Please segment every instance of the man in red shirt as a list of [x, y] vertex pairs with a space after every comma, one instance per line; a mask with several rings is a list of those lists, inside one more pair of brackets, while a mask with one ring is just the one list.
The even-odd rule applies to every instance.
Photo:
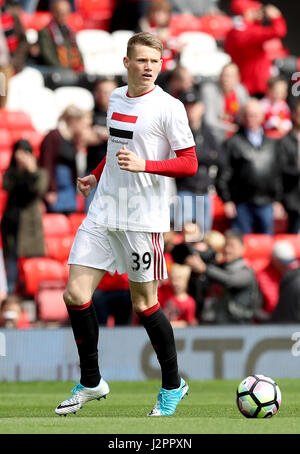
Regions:
[[[283, 38], [286, 34], [287, 30], [286, 23], [279, 9], [272, 5], [268, 5], [263, 8], [260, 2], [249, 0], [233, 0], [231, 7], [233, 14], [239, 16], [235, 18], [234, 27], [229, 31], [224, 44], [224, 48], [238, 66], [240, 70], [242, 83], [246, 86], [250, 95], [260, 95], [264, 94], [267, 88], [267, 81], [272, 76], [271, 71], [272, 64], [264, 48], [264, 43], [269, 40], [275, 38]], [[262, 25], [265, 18], [270, 23], [267, 25]]]

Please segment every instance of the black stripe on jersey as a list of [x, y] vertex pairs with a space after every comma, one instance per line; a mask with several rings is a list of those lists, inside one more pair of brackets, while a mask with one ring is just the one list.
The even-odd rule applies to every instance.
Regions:
[[111, 136], [120, 137], [118, 138], [123, 138], [132, 139], [133, 135], [133, 131], [124, 130], [110, 127], [109, 130]]

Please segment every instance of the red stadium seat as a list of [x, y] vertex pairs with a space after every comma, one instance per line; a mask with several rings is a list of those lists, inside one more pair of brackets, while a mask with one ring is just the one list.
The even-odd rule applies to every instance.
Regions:
[[30, 130], [34, 131], [34, 127], [32, 123], [31, 119], [29, 115], [23, 111], [6, 111], [6, 117], [7, 125], [8, 129], [13, 130]]
[[92, 16], [95, 14], [99, 15], [101, 14], [104, 16], [109, 14], [111, 18], [113, 12], [116, 5], [114, 4], [116, 4], [115, 0], [78, 0], [78, 4], [77, 8], [80, 13], [84, 16]]
[[214, 219], [217, 218], [221, 218], [225, 217], [224, 204], [220, 197], [218, 195], [214, 194], [211, 195], [212, 211], [212, 215]]
[[78, 6], [77, 8], [83, 18], [84, 24], [84, 29], [96, 29], [109, 30], [109, 26], [110, 22], [115, 6], [115, 0], [78, 0]]
[[68, 236], [71, 232], [69, 220], [67, 216], [63, 214], [57, 213], [45, 213], [42, 218], [44, 233], [45, 237], [51, 237], [49, 236], [55, 237]]
[[78, 228], [86, 217], [86, 213], [71, 213], [68, 217], [69, 219], [71, 234], [75, 235], [77, 231]]
[[4, 109], [0, 109], [0, 124], [2, 129], [3, 127], [3, 129], [7, 127], [6, 112], [8, 112]]
[[46, 257], [36, 257], [32, 258], [22, 259], [22, 269], [20, 273], [23, 276], [25, 288], [26, 293], [31, 296], [35, 296], [39, 288], [41, 282], [46, 281], [65, 281], [66, 276], [65, 269], [64, 265], [57, 261]]
[[271, 256], [273, 245], [273, 237], [269, 235], [265, 234], [246, 234], [244, 236], [245, 252], [244, 257], [250, 260], [255, 259], [268, 258]]
[[233, 22], [232, 18], [224, 15], [208, 16], [203, 16], [200, 18], [201, 30], [203, 32], [212, 35], [215, 39], [219, 41], [223, 41], [229, 31], [233, 26]]
[[290, 242], [293, 246], [294, 247], [296, 256], [300, 259], [300, 236], [297, 234], [278, 234], [274, 236], [274, 243], [278, 241], [280, 241], [284, 240]]
[[12, 140], [11, 132], [6, 129], [0, 129], [0, 151], [4, 149], [6, 150], [11, 148], [13, 143]]
[[32, 146], [34, 155], [38, 158], [39, 158], [40, 154], [40, 146], [42, 141], [45, 136], [45, 134], [33, 130], [29, 130], [25, 129], [27, 130], [20, 130], [12, 131], [11, 134], [13, 142], [14, 144], [17, 140], [22, 139], [27, 139], [30, 143]]
[[65, 288], [65, 284], [64, 281], [50, 282], [45, 281], [41, 284], [36, 296], [37, 307], [38, 311], [38, 319], [45, 322], [60, 322], [65, 323], [68, 319], [68, 313], [63, 298], [63, 292]]
[[67, 24], [73, 32], [76, 32], [81, 30], [84, 29], [84, 23], [83, 18], [81, 14], [77, 12], [72, 12], [74, 13], [69, 14], [67, 18]]
[[60, 237], [47, 237], [45, 238], [46, 248], [46, 256], [53, 259], [57, 260], [61, 262], [65, 262], [68, 258], [69, 254], [73, 241], [74, 237], [73, 235], [68, 235], [70, 236]]
[[193, 15], [189, 14], [178, 15], [176, 14], [177, 15], [172, 15], [170, 23], [171, 32], [173, 36], [177, 36], [181, 34], [182, 33], [190, 31], [202, 31], [201, 28], [201, 23], [200, 18], [197, 17]]
[[8, 193], [6, 191], [2, 190], [0, 190], [0, 217], [2, 217], [2, 215], [5, 209], [8, 197]]
[[47, 26], [51, 19], [51, 13], [47, 11], [37, 11], [31, 15], [31, 19], [27, 25], [27, 28], [31, 28], [36, 30], [38, 31]]
[[11, 161], [12, 154], [12, 150], [10, 149], [6, 150], [2, 149], [1, 151], [0, 149], [0, 172], [4, 172], [9, 166]]

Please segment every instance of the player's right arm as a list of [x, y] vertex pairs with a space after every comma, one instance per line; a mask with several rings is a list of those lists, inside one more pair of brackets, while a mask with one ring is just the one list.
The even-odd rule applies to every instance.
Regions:
[[87, 197], [90, 195], [91, 191], [97, 184], [100, 178], [104, 168], [106, 161], [106, 156], [105, 156], [100, 163], [91, 173], [91, 174], [81, 178], [77, 177], [77, 187], [80, 192], [85, 196], [83, 197]]

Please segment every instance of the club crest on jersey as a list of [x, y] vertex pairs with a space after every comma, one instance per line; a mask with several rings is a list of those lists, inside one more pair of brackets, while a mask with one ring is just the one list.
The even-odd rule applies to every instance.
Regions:
[[[137, 120], [138, 117], [136, 116], [124, 114], [123, 113], [113, 112], [111, 118], [111, 120], [113, 120], [124, 123], [135, 124]], [[110, 127], [109, 130], [110, 135], [116, 137], [128, 139], [132, 139], [133, 137], [133, 131], [127, 130], [126, 130], [119, 128]]]

